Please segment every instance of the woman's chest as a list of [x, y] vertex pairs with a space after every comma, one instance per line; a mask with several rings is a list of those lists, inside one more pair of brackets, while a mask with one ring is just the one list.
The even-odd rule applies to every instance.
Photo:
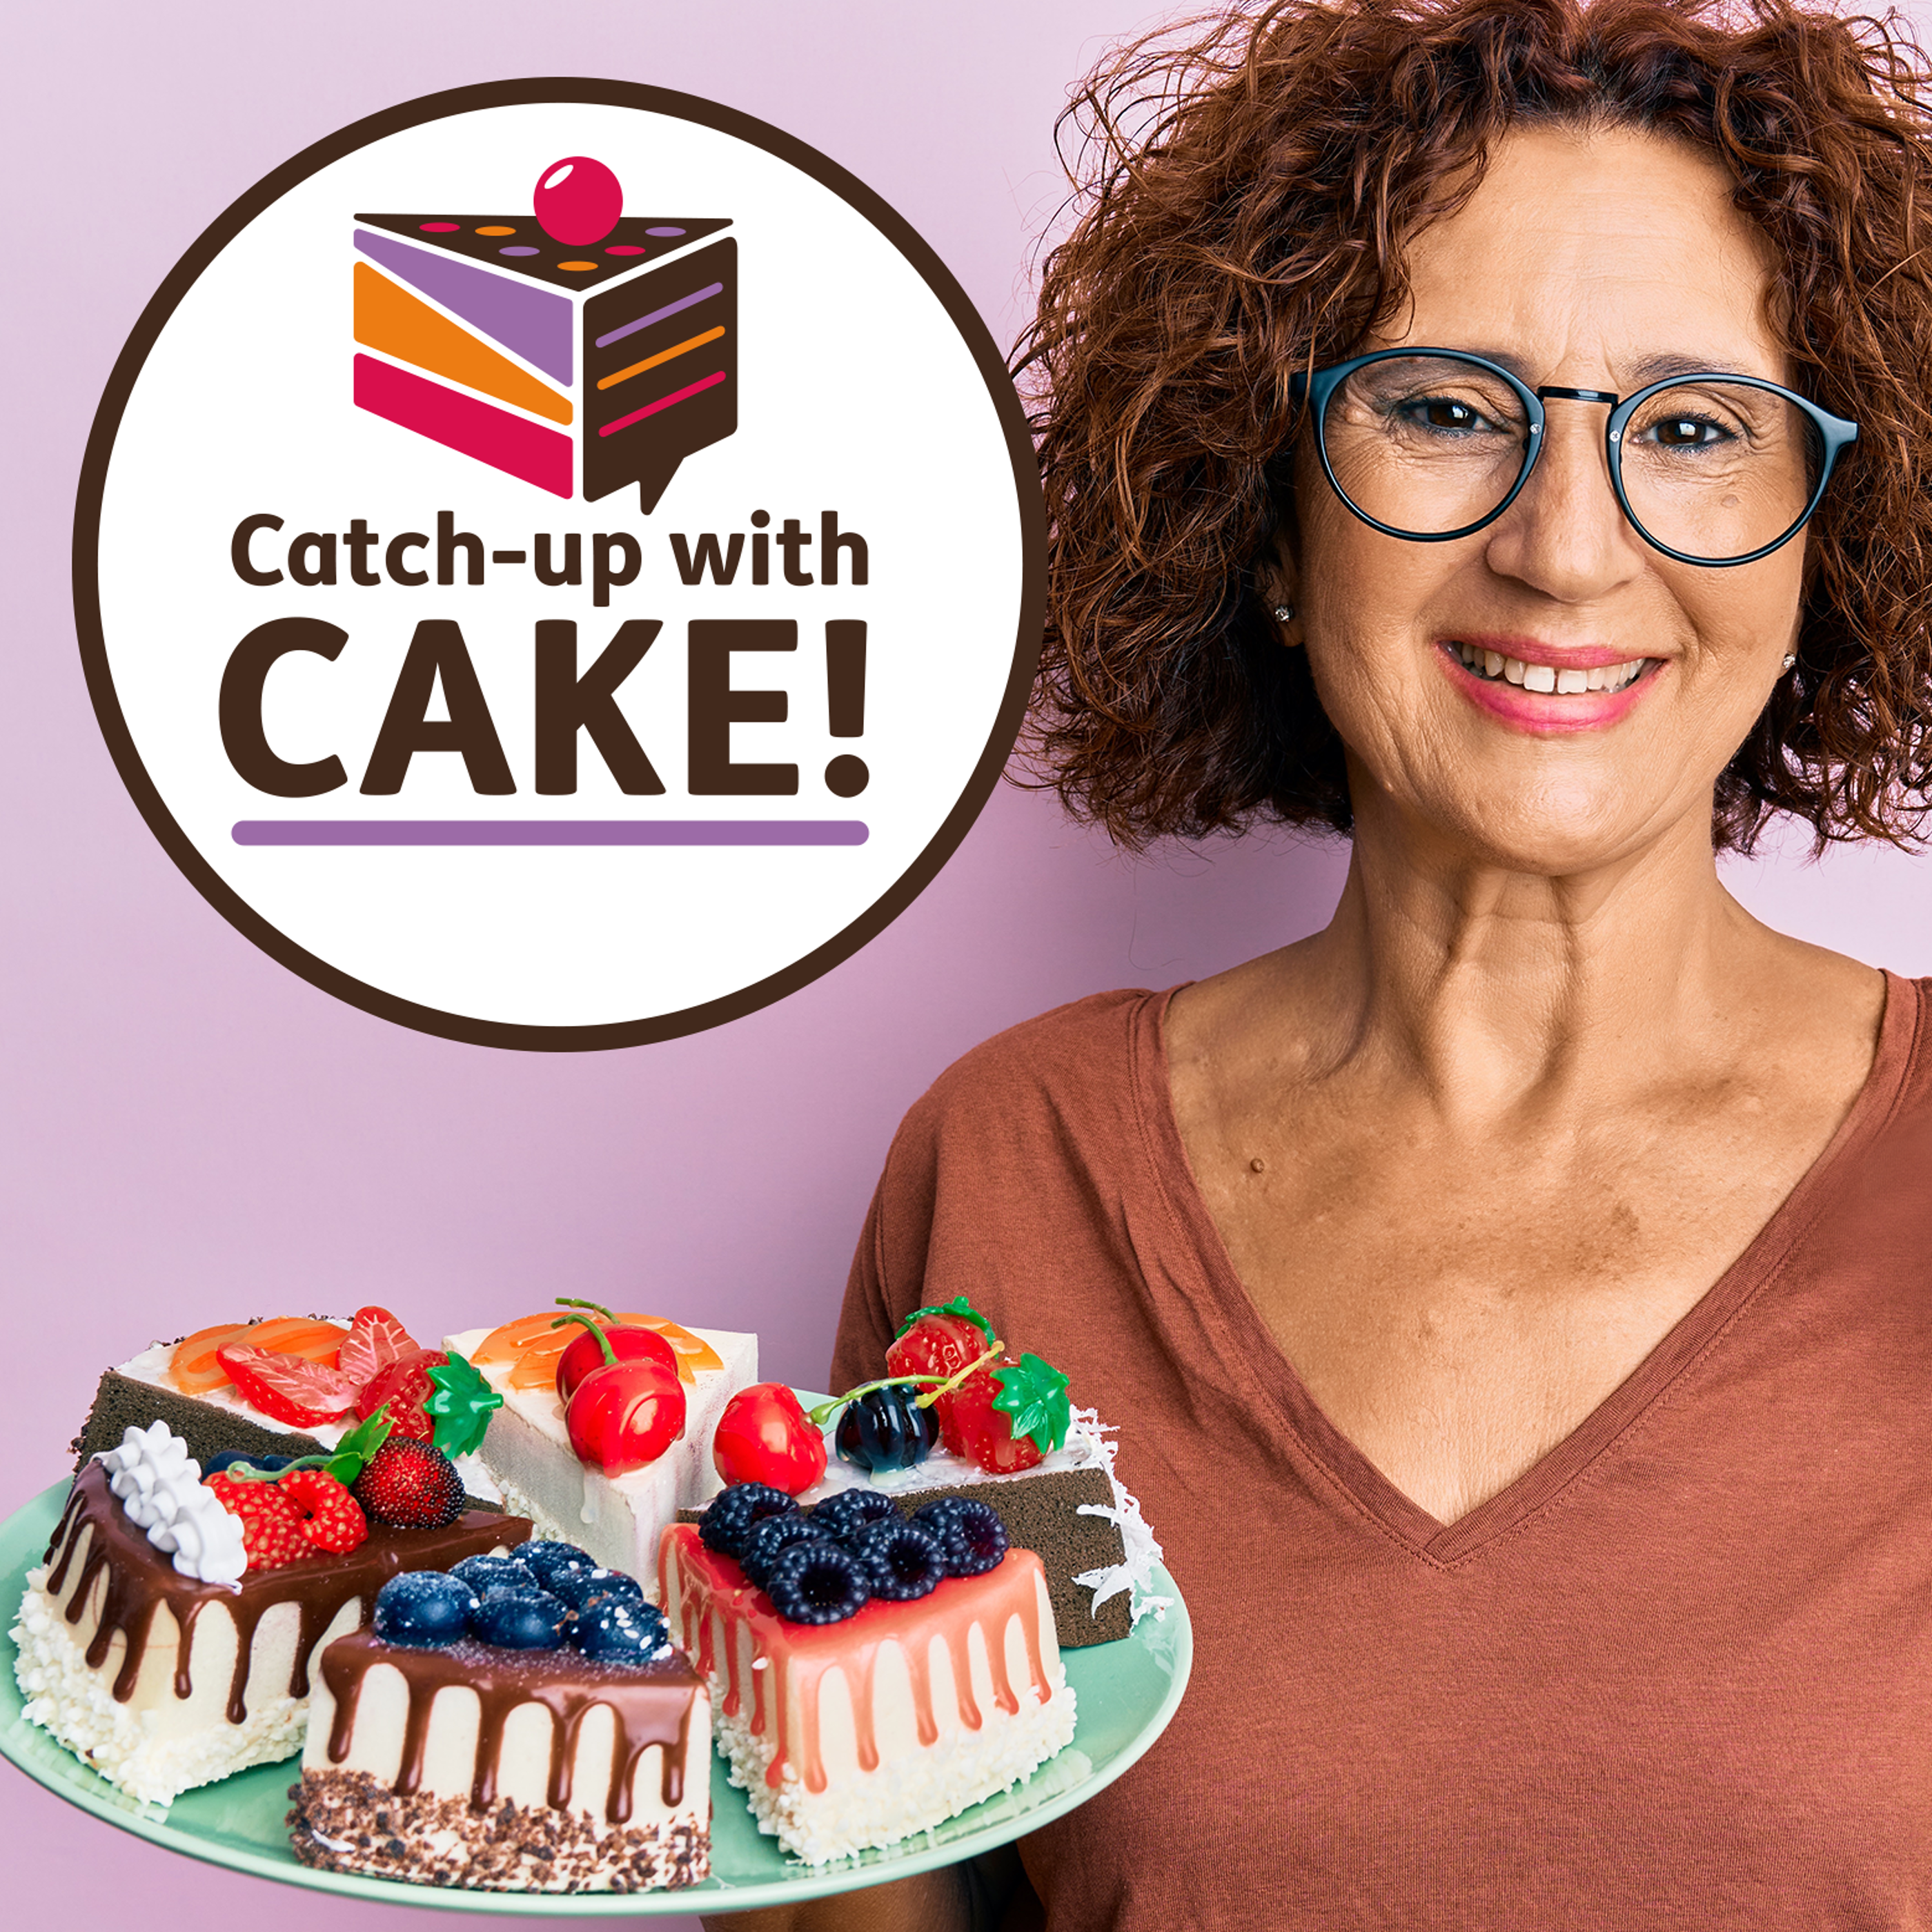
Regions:
[[1454, 1521], [1516, 1480], [1586, 1421], [1744, 1255], [1828, 1141], [1837, 1117], [1772, 1120], [1762, 1108], [1630, 1129], [1610, 1121], [1477, 1141], [1417, 1117], [1316, 1104], [1286, 1118], [1183, 1130], [1202, 1195], [1234, 1276], [1315, 1404], [1390, 1483], [1440, 1521]]

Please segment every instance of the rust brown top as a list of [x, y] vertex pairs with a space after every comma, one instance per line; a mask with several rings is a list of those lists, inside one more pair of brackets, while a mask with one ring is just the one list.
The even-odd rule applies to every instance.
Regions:
[[[1160, 994], [1116, 993], [1067, 1006], [977, 1048], [914, 1107], [893, 1147], [854, 1268], [829, 1388], [849, 1387], [874, 1369], [903, 1314], [964, 1292], [1007, 1339], [1069, 1372], [1074, 1398], [1120, 1424], [1119, 1461], [1193, 1612], [1192, 1680], [1169, 1731], [1117, 1783], [1022, 1847], [1056, 1932], [1166, 1932], [1173, 1927], [1480, 1927], [1486, 1932], [1616, 1932], [1658, 1926], [1875, 1932], [1932, 1924], [1932, 1083], [1925, 986], [1894, 976], [1869, 1082], [1832, 1144], [1754, 1240], [1624, 1384], [1540, 1464], [1462, 1520], [1445, 1526], [1394, 1490], [1313, 1403], [1236, 1276], [1192, 1178], [1170, 1108]], [[1444, 1174], [1444, 1196], [1508, 1178]]]

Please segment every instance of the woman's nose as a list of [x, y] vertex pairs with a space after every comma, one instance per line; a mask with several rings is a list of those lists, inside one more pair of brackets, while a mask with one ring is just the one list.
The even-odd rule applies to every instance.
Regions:
[[1612, 487], [1604, 434], [1602, 406], [1559, 400], [1547, 408], [1541, 448], [1526, 484], [1508, 512], [1489, 531], [1486, 554], [1491, 568], [1562, 602], [1582, 602], [1601, 596], [1644, 567], [1643, 544], [1622, 512]]

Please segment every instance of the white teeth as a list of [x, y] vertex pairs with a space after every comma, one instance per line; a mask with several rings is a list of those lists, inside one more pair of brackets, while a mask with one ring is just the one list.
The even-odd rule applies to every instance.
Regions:
[[1584, 669], [1536, 664], [1458, 641], [1454, 647], [1463, 665], [1491, 680], [1500, 678], [1533, 692], [1578, 695], [1594, 692], [1613, 692], [1630, 685], [1642, 674], [1648, 661], [1641, 658], [1615, 664]]

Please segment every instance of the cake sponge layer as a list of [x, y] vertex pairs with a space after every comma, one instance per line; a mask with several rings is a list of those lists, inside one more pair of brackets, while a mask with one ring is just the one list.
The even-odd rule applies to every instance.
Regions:
[[[127, 1638], [116, 1631], [102, 1667], [89, 1667], [86, 1654], [99, 1628], [98, 1603], [91, 1604], [76, 1624], [65, 1621], [66, 1602], [85, 1569], [76, 1564], [62, 1596], [50, 1592], [44, 1568], [32, 1571], [13, 1634], [17, 1651], [14, 1672], [27, 1706], [23, 1713], [122, 1790], [144, 1802], [166, 1805], [185, 1790], [226, 1778], [254, 1765], [290, 1757], [303, 1748], [309, 1700], [291, 1694], [300, 1630], [300, 1610], [292, 1603], [274, 1606], [256, 1626], [247, 1677], [247, 1714], [238, 1724], [225, 1714], [238, 1638], [234, 1621], [213, 1604], [195, 1619], [188, 1670], [193, 1690], [184, 1699], [175, 1693], [180, 1632], [165, 1606], [158, 1612], [131, 1696], [118, 1702], [112, 1690], [125, 1659]], [[356, 1628], [361, 1606], [354, 1598], [344, 1605], [326, 1635], [331, 1637]]]

